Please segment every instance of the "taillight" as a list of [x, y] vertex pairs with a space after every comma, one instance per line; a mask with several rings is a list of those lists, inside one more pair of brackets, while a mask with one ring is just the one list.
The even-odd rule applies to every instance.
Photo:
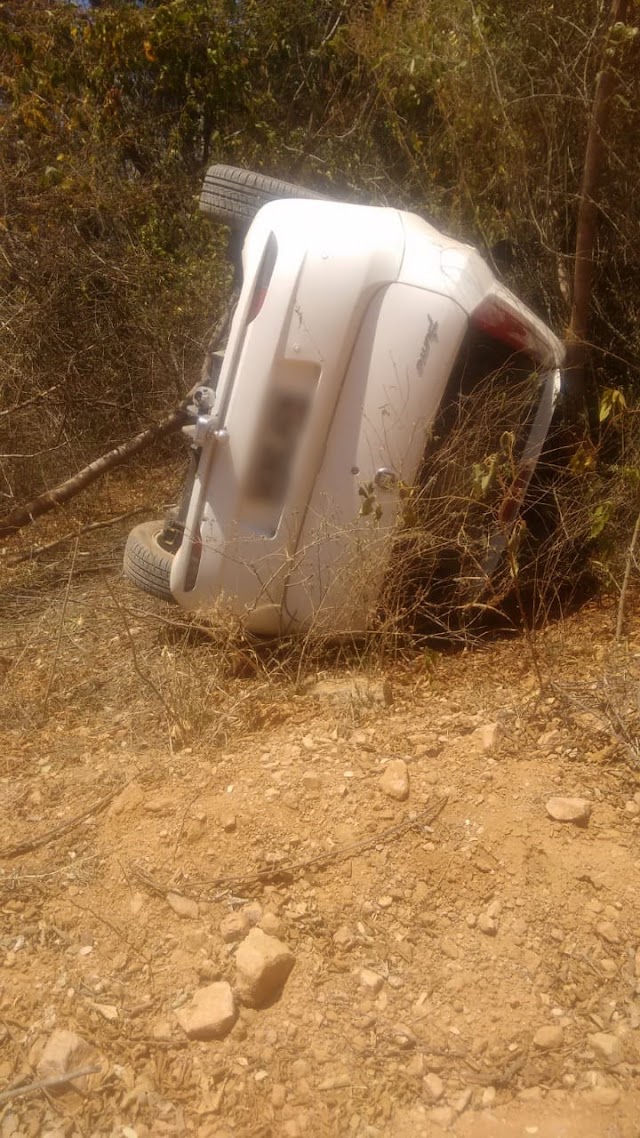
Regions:
[[534, 345], [534, 339], [531, 329], [511, 311], [492, 300], [484, 300], [472, 314], [471, 321], [474, 326], [488, 333], [494, 338], [513, 347], [518, 350], [531, 350]]
[[267, 240], [256, 278], [254, 289], [249, 307], [246, 323], [251, 323], [257, 316], [263, 306], [276, 262], [278, 249], [275, 235], [271, 232]]

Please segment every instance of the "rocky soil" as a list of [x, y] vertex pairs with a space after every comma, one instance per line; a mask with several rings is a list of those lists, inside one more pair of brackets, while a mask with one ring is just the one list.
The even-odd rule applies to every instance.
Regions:
[[640, 1131], [640, 934], [638, 709], [640, 634], [613, 646], [614, 607], [593, 605], [540, 634], [534, 647], [523, 637], [436, 656], [417, 652], [381, 664], [262, 661], [228, 647], [216, 672], [216, 648], [167, 627], [178, 615], [136, 595], [119, 580], [114, 556], [103, 556], [95, 573], [69, 575], [68, 549], [64, 574], [52, 567], [10, 580], [1, 654], [5, 672], [0, 733], [0, 1138], [122, 1136], [430, 1138], [449, 1132], [463, 1138], [636, 1136]]

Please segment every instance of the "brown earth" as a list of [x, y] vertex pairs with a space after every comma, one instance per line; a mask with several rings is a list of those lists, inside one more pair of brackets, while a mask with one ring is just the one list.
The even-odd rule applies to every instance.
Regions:
[[[615, 604], [601, 601], [539, 634], [444, 652], [335, 658], [305, 650], [268, 656], [194, 629], [182, 613], [133, 592], [118, 576], [126, 522], [4, 572], [2, 639], [0, 925], [0, 1138], [155, 1135], [414, 1138], [451, 1132], [461, 1138], [597, 1138], [640, 1135], [640, 884], [638, 878], [640, 633], [614, 646]], [[235, 944], [222, 939], [234, 912], [285, 942], [295, 955], [293, 972], [268, 1007], [241, 1007], [236, 1024], [221, 1041], [190, 1042], [175, 1016], [196, 990], [220, 979], [236, 985]], [[78, 1034], [101, 1069], [77, 1085], [17, 1091], [42, 1077], [42, 1047], [60, 1029]], [[586, 825], [553, 821], [544, 806], [553, 795], [586, 798], [592, 809]], [[406, 763], [409, 797], [397, 801], [381, 788], [380, 778], [392, 758]], [[150, 475], [131, 502], [153, 511], [158, 495]], [[91, 503], [91, 511], [118, 512], [115, 483]], [[41, 543], [71, 528], [68, 513], [38, 530]]]

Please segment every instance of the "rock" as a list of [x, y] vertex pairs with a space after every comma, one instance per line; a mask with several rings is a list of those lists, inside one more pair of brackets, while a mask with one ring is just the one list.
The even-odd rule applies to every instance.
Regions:
[[613, 1106], [617, 1104], [620, 1098], [620, 1092], [616, 1087], [602, 1086], [597, 1086], [593, 1088], [590, 1096], [593, 1102], [599, 1105], [606, 1106]]
[[415, 1053], [407, 1065], [406, 1072], [410, 1077], [423, 1078], [427, 1072], [427, 1066], [425, 1056], [421, 1052]]
[[489, 1085], [483, 1091], [481, 1097], [481, 1104], [482, 1108], [487, 1109], [491, 1108], [494, 1104], [497, 1096], [497, 1092], [495, 1086]]
[[307, 771], [302, 776], [301, 782], [303, 787], [308, 791], [317, 792], [321, 789], [322, 783], [321, 775], [311, 771]]
[[263, 916], [263, 908], [259, 901], [250, 901], [242, 908], [242, 913], [248, 921], [250, 926], [252, 927], [260, 924]]
[[562, 736], [560, 731], [556, 729], [552, 729], [540, 735], [537, 741], [538, 747], [543, 750], [547, 750], [558, 745], [562, 741]]
[[237, 1012], [233, 992], [229, 984], [223, 980], [197, 990], [190, 1001], [176, 1012], [176, 1017], [189, 1039], [204, 1041], [224, 1038], [232, 1028], [237, 1018]]
[[383, 985], [383, 978], [378, 974], [372, 970], [363, 967], [357, 972], [359, 984], [370, 992], [375, 995], [379, 992]]
[[450, 1128], [454, 1121], [456, 1116], [454, 1109], [448, 1106], [437, 1107], [429, 1111], [427, 1115], [428, 1119], [443, 1129], [446, 1130]]
[[480, 748], [484, 753], [488, 753], [494, 750], [499, 740], [500, 730], [498, 722], [491, 722], [482, 725], [475, 729], [471, 734], [471, 738]]
[[555, 820], [565, 822], [584, 825], [588, 822], [591, 812], [591, 803], [587, 799], [575, 797], [565, 797], [557, 796], [549, 799], [546, 804], [546, 809], [549, 816]]
[[488, 936], [497, 936], [498, 925], [495, 919], [486, 913], [482, 913], [477, 920], [477, 928], [484, 934]]
[[253, 928], [242, 942], [236, 953], [236, 984], [238, 995], [242, 1002], [250, 1006], [258, 1007], [267, 1003], [276, 996], [285, 983], [295, 963], [295, 957], [288, 947], [281, 941], [264, 933], [261, 929]]
[[610, 921], [600, 921], [596, 926], [596, 930], [599, 936], [607, 943], [612, 944], [616, 944], [620, 943], [620, 935], [618, 930], [615, 925]]
[[386, 765], [378, 783], [380, 790], [388, 797], [397, 801], [404, 801], [409, 797], [410, 785], [407, 764], [401, 759], [391, 759]]
[[473, 1095], [473, 1087], [467, 1087], [452, 1100], [452, 1105], [457, 1115], [463, 1113], [467, 1108], [471, 1102]]
[[541, 1028], [536, 1032], [533, 1038], [533, 1043], [536, 1048], [543, 1051], [553, 1051], [562, 1047], [564, 1040], [564, 1033], [562, 1027], [555, 1025], [549, 1025]]
[[[68, 1072], [92, 1065], [99, 1066], [102, 1058], [95, 1047], [73, 1031], [57, 1029], [49, 1036], [36, 1066], [36, 1075], [42, 1079], [63, 1076]], [[61, 1084], [59, 1088], [52, 1088], [52, 1093], [63, 1093], [70, 1090], [77, 1090], [86, 1095], [89, 1089], [91, 1076], [83, 1076], [68, 1084]]]
[[251, 923], [244, 912], [233, 912], [226, 915], [220, 922], [220, 933], [224, 942], [230, 944], [241, 941], [247, 934], [251, 927]]
[[437, 1102], [442, 1096], [444, 1092], [444, 1084], [441, 1078], [435, 1072], [431, 1072], [423, 1078], [423, 1086], [427, 1095], [432, 1102]]
[[624, 1058], [624, 1049], [621, 1040], [615, 1035], [608, 1033], [600, 1032], [588, 1035], [588, 1043], [598, 1058], [602, 1060], [607, 1066], [615, 1066], [622, 1062]]
[[528, 1103], [541, 1101], [543, 1097], [543, 1092], [541, 1086], [536, 1085], [523, 1088], [523, 1089], [518, 1092], [518, 1098], [522, 1101]]
[[346, 925], [342, 925], [335, 932], [332, 939], [336, 947], [345, 950], [349, 950], [355, 945], [357, 938], [355, 933]]
[[231, 813], [225, 813], [221, 819], [221, 825], [223, 830], [228, 833], [232, 833], [236, 830], [237, 824], [237, 819], [235, 814]]
[[167, 815], [175, 813], [175, 798], [171, 795], [161, 795], [149, 800], [145, 803], [144, 809], [148, 812], [155, 814], [163, 814]]
[[461, 955], [461, 951], [457, 944], [450, 938], [444, 937], [440, 943], [442, 953], [451, 960], [458, 960]]
[[637, 817], [640, 813], [640, 806], [635, 800], [630, 800], [625, 803], [625, 810], [629, 815], [633, 817]]
[[282, 930], [282, 922], [274, 912], [266, 911], [258, 923], [263, 932], [271, 936], [280, 937]]
[[167, 902], [174, 912], [182, 919], [196, 920], [199, 916], [199, 906], [196, 902], [177, 893], [169, 892], [166, 898]]
[[116, 1005], [99, 1003], [91, 1003], [89, 1006], [91, 1007], [107, 1021], [112, 1022], [118, 1019], [118, 1009]]

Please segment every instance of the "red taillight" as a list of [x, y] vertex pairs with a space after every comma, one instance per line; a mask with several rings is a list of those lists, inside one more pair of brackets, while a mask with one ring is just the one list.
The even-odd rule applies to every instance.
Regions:
[[267, 240], [257, 275], [253, 293], [249, 307], [246, 323], [251, 323], [257, 316], [263, 306], [276, 262], [278, 249], [275, 235], [271, 232]]
[[503, 307], [493, 300], [485, 300], [473, 313], [471, 319], [474, 326], [488, 333], [497, 340], [510, 345], [518, 350], [531, 350], [534, 345], [534, 339], [531, 329], [512, 312], [508, 308]]

